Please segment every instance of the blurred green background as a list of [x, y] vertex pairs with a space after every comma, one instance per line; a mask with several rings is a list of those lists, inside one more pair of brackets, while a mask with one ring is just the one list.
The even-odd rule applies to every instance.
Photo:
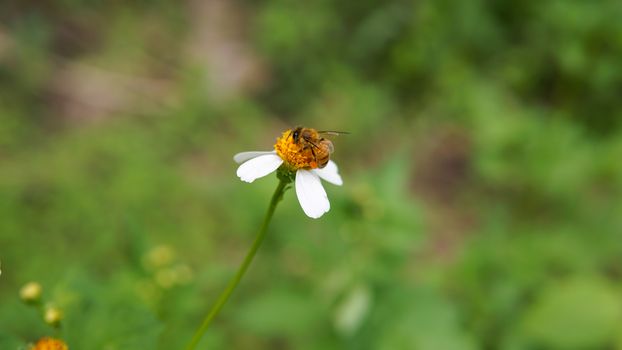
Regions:
[[0, 6], [0, 349], [15, 349], [52, 332], [33, 309], [20, 302], [18, 294], [21, 285], [34, 279], [44, 286], [44, 302], [60, 306], [65, 316], [60, 334], [72, 349], [179, 349], [185, 345], [249, 248], [277, 181], [274, 175], [246, 185], [235, 176], [234, 152], [270, 149], [282, 130], [298, 125], [352, 132], [333, 140], [344, 186], [325, 185], [333, 208], [318, 221], [306, 218], [291, 190], [278, 207], [267, 238], [247, 275], [202, 342], [202, 349], [622, 349], [622, 6], [618, 0], [378, 1], [193, 0], [189, 1], [1, 1]]

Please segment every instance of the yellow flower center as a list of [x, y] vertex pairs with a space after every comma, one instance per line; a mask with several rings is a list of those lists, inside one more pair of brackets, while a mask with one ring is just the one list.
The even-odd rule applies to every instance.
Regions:
[[68, 346], [61, 340], [52, 338], [45, 337], [41, 339], [30, 349], [35, 350], [68, 350]]
[[292, 130], [286, 130], [277, 140], [274, 148], [277, 153], [291, 170], [306, 169], [313, 169], [319, 167], [312, 152], [311, 148], [304, 148], [300, 143], [296, 144], [294, 141], [292, 134]]

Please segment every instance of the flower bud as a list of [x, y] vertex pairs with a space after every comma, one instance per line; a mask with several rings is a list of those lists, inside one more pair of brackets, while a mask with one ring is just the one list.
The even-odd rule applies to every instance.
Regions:
[[47, 306], [45, 309], [43, 317], [44, 317], [44, 321], [49, 325], [50, 325], [54, 327], [58, 327], [59, 326], [62, 319], [62, 315], [61, 311], [57, 308], [52, 306]]
[[181, 285], [187, 284], [191, 282], [194, 276], [192, 269], [187, 265], [183, 264], [178, 264], [178, 265], [174, 267], [174, 269], [176, 277], [176, 282]]
[[175, 251], [171, 246], [165, 245], [160, 245], [153, 248], [146, 253], [143, 257], [143, 266], [150, 270], [154, 270], [165, 266], [170, 264], [174, 260], [175, 256]]
[[42, 293], [42, 286], [37, 282], [29, 282], [23, 286], [20, 290], [19, 295], [23, 302], [30, 303], [35, 303], [39, 301], [41, 297]]

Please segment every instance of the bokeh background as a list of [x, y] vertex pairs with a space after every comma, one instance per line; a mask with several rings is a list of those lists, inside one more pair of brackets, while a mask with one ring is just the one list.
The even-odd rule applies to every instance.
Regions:
[[[209, 349], [622, 349], [622, 7], [619, 1], [524, 0], [310, 1], [261, 0], [127, 1], [1, 1], [0, 8], [0, 349], [15, 349], [44, 335], [61, 335], [72, 349], [180, 349], [187, 343], [204, 314], [235, 271], [251, 243], [278, 180], [273, 175], [248, 185], [235, 177], [234, 152], [270, 149], [281, 130], [298, 125], [352, 132], [334, 139], [335, 156], [345, 183], [343, 187], [325, 185], [333, 208], [318, 221], [305, 217], [291, 190], [277, 209], [268, 237], [244, 280], [200, 345]], [[64, 321], [59, 334], [42, 323], [37, 312], [19, 301], [18, 288], [32, 279], [44, 285], [44, 300], [63, 309]]]

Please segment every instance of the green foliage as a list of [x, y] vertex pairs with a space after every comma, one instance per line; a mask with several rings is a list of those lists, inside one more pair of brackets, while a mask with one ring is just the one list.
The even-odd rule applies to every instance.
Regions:
[[[275, 214], [267, 237], [248, 273], [203, 340], [203, 349], [622, 349], [622, 245], [619, 238], [622, 231], [622, 100], [622, 6], [615, 0], [593, 2], [571, 1], [329, 1], [297, 2], [262, 0], [223, 6], [235, 16], [204, 20], [216, 8], [167, 1], [113, 2], [67, 0], [54, 3], [0, 3], [0, 349], [17, 349], [44, 336], [61, 336], [72, 349], [182, 349], [242, 259], [263, 216], [277, 180], [273, 175], [249, 185], [237, 180], [232, 155], [238, 151], [269, 149], [281, 130], [296, 125], [352, 132], [333, 139], [344, 187], [326, 186], [332, 210], [317, 221], [305, 217], [292, 191], [287, 191]], [[44, 300], [63, 309], [64, 318], [59, 332], [43, 324], [39, 312], [19, 301], [18, 288], [32, 279], [44, 286]], [[236, 66], [245, 50], [252, 52], [260, 73], [252, 88], [242, 84], [232, 98], [213, 94], [231, 82], [218, 79], [242, 76], [247, 66]]]
[[545, 289], [525, 318], [525, 333], [533, 340], [540, 343], [548, 348], [573, 349], [580, 348], [597, 348], [604, 347], [619, 329], [619, 324], [622, 317], [622, 305], [618, 296], [619, 292], [611, 286], [601, 281], [585, 280], [577, 280], [558, 284]]

